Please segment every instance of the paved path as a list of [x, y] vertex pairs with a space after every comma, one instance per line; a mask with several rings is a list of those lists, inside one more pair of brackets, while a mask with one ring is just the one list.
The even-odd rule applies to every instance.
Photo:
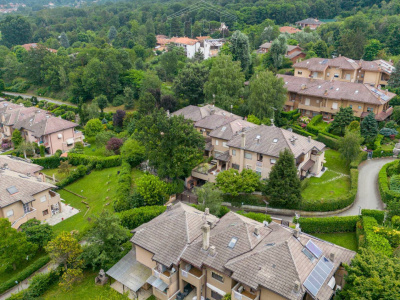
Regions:
[[68, 102], [64, 102], [60, 100], [51, 99], [51, 98], [42, 97], [29, 94], [16, 93], [12, 92], [4, 92], [2, 93], [6, 95], [17, 96], [15, 97], [20, 96], [25, 99], [28, 98], [30, 99], [31, 98], [34, 96], [40, 101], [41, 100], [47, 101], [53, 103], [60, 105], [66, 104], [70, 106], [77, 107], [76, 105]]

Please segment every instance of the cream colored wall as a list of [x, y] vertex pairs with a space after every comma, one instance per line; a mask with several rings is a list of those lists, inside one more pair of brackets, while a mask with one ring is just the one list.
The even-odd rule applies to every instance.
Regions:
[[[52, 198], [49, 192], [50, 190], [51, 189], [44, 191], [33, 196], [35, 200], [35, 201], [32, 202], [32, 206], [37, 210], [36, 214], [36, 218], [41, 221], [47, 219], [51, 218], [51, 205], [53, 205], [57, 203], [59, 203], [59, 207], [61, 207], [60, 204], [60, 198], [58, 194], [57, 194], [53, 197]], [[41, 201], [41, 197], [46, 197], [46, 201], [42, 202]], [[47, 215], [43, 215], [44, 210], [48, 210], [48, 214]]]
[[151, 269], [155, 268], [156, 266], [156, 262], [152, 260], [153, 255], [154, 254], [144, 249], [137, 245], [134, 245], [136, 250], [136, 257], [137, 261], [141, 263]]
[[320, 173], [323, 166], [324, 157], [325, 153], [325, 151], [322, 152], [322, 153], [313, 157], [313, 155], [311, 155], [311, 158], [314, 158], [315, 163], [313, 167], [311, 168], [310, 172], [315, 174], [318, 175]]
[[[228, 276], [218, 271], [216, 271], [210, 268], [206, 268], [207, 276], [207, 283], [208, 283], [225, 292], [226, 293], [231, 293], [231, 291], [233, 287], [236, 283]], [[223, 276], [223, 283], [217, 280], [212, 277], [212, 272], [214, 272], [218, 274]], [[211, 289], [207, 287], [207, 293], [206, 297], [210, 299], [214, 299], [212, 298], [211, 297]]]
[[380, 73], [378, 72], [365, 71], [364, 77], [363, 79], [363, 83], [366, 84], [371, 84], [375, 86], [377, 86], [380, 78]]
[[276, 293], [271, 291], [264, 288], [261, 288], [260, 300], [282, 300], [287, 299], [277, 294]]
[[[228, 150], [229, 150], [229, 148], [228, 146], [226, 147], [223, 146], [223, 143], [228, 143], [228, 141], [220, 139], [214, 138], [212, 138], [212, 144], [214, 147], [214, 151], [220, 152], [224, 152]], [[217, 144], [218, 142], [218, 146]], [[215, 157], [215, 154], [214, 155]]]
[[[6, 218], [12, 223], [23, 216], [24, 214], [23, 205], [21, 201], [19, 201], [12, 204], [2, 208], [1, 209], [3, 213], [3, 216]], [[14, 213], [13, 216], [9, 217], [7, 217], [7, 212], [11, 210], [13, 210]]]
[[[44, 136], [48, 142], [50, 149], [50, 153], [53, 154], [58, 150], [67, 151], [73, 148], [74, 144], [68, 147], [66, 143], [67, 139], [74, 138], [74, 128], [70, 128], [65, 130], [53, 133], [49, 135]], [[62, 134], [62, 138], [60, 139], [58, 138], [58, 134]]]
[[[309, 77], [311, 73], [308, 69], [299, 68], [295, 68], [295, 70], [294, 74], [296, 77], [300, 77], [309, 78]], [[302, 74], [297, 73], [299, 72], [302, 72]]]
[[3, 129], [4, 127], [4, 131], [5, 135], [9, 136], [10, 138], [12, 135], [12, 127], [10, 126], [4, 126]]

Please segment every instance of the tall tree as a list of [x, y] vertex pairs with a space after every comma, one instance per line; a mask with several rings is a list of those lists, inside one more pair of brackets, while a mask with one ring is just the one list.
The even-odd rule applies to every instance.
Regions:
[[9, 220], [4, 218], [0, 218], [0, 241], [1, 239], [0, 248], [0, 270], [3, 270], [9, 267], [11, 267], [15, 270], [17, 266], [26, 260], [27, 256], [35, 253], [37, 246], [32, 243], [27, 241], [26, 234], [22, 232], [17, 231], [16, 229], [12, 228]]
[[106, 108], [108, 105], [108, 101], [106, 96], [104, 95], [99, 95], [99, 96], [95, 98], [95, 102], [96, 101], [98, 106], [101, 111], [102, 114], [105, 107]]
[[195, 186], [194, 193], [198, 198], [198, 202], [202, 210], [205, 210], [205, 208], [209, 208], [211, 214], [215, 215], [219, 215], [221, 204], [223, 201], [222, 195], [222, 191], [218, 189], [214, 183], [208, 182], [207, 183], [200, 187], [196, 187]]
[[249, 41], [248, 36], [243, 33], [239, 31], [235, 31], [231, 37], [230, 44], [230, 50], [235, 61], [240, 61], [242, 69], [245, 73], [247, 71], [251, 63], [251, 59]]
[[178, 97], [189, 100], [189, 104], [194, 105], [200, 104], [204, 102], [204, 93], [203, 89], [206, 82], [208, 78], [209, 73], [209, 69], [205, 65], [197, 63], [188, 63], [179, 73], [175, 80], [174, 79], [173, 89]]
[[375, 138], [378, 134], [379, 130], [378, 128], [378, 124], [375, 118], [375, 114], [371, 112], [365, 117], [361, 123], [361, 135], [366, 141], [368, 143], [375, 139]]
[[312, 48], [312, 52], [313, 50], [317, 56], [317, 57], [328, 58], [328, 47], [325, 41], [321, 40], [320, 40], [315, 43], [314, 44]]
[[86, 136], [90, 137], [94, 137], [103, 130], [103, 125], [99, 119], [90, 119], [85, 126], [84, 131]]
[[358, 158], [360, 151], [360, 146], [363, 140], [363, 138], [361, 137], [359, 132], [348, 130], [346, 130], [346, 133], [344, 137], [340, 138], [339, 143], [339, 153], [340, 151], [342, 157], [345, 159], [347, 164], [349, 165], [350, 163]]
[[274, 26], [268, 25], [270, 26], [265, 27], [260, 36], [261, 43], [268, 42], [275, 40], [279, 35], [279, 28], [278, 26]]
[[23, 152], [25, 160], [27, 157], [27, 152], [32, 153], [33, 153], [34, 149], [35, 149], [33, 143], [23, 140], [19, 145], [17, 148], [17, 150]]
[[23, 140], [21, 132], [17, 129], [13, 129], [15, 130], [13, 131], [11, 140], [13, 143], [15, 148], [16, 148], [21, 144]]
[[168, 117], [163, 110], [156, 110], [151, 114], [146, 116], [139, 122], [137, 122], [137, 132], [134, 137], [142, 143], [146, 150], [146, 155], [149, 160], [151, 165], [155, 167], [159, 176], [162, 177], [178, 178], [188, 176], [193, 168], [202, 160], [202, 155], [204, 144], [204, 140], [200, 133], [194, 128], [192, 124], [181, 116]]
[[125, 109], [133, 109], [134, 105], [134, 94], [133, 90], [129, 87], [125, 87], [124, 91], [124, 95]]
[[214, 102], [218, 106], [225, 109], [229, 109], [231, 105], [236, 105], [243, 91], [245, 78], [240, 66], [239, 62], [234, 62], [230, 56], [225, 55], [221, 55], [216, 57], [213, 63], [208, 80], [204, 86], [204, 92], [209, 103], [210, 102]]
[[388, 85], [393, 88], [399, 88], [400, 86], [400, 59], [395, 65], [395, 69], [392, 73], [389, 80]]
[[1, 40], [1, 44], [2, 44], [10, 48], [15, 45], [20, 45], [28, 43], [31, 41], [32, 33], [30, 24], [25, 17], [19, 16], [13, 16], [9, 15], [0, 22]]
[[280, 35], [279, 37], [272, 42], [271, 46], [270, 51], [269, 51], [275, 68], [279, 68], [282, 66], [284, 58], [284, 54], [285, 56], [287, 52], [287, 40], [285, 35]]
[[274, 110], [277, 110], [278, 114], [283, 108], [284, 104], [286, 100], [287, 91], [284, 87], [284, 82], [282, 78], [278, 78], [270, 71], [266, 70], [258, 73], [253, 76], [250, 82], [250, 93], [249, 97], [248, 102], [249, 113], [254, 115], [260, 119], [267, 118], [273, 118], [274, 114]]
[[346, 127], [355, 119], [354, 114], [354, 113], [351, 107], [340, 107], [339, 111], [335, 116], [330, 128], [331, 128], [332, 131], [341, 135], [343, 135], [345, 132]]
[[65, 48], [69, 48], [70, 46], [69, 40], [65, 32], [62, 32], [60, 36], [60, 45]]
[[251, 193], [255, 191], [259, 187], [260, 183], [260, 176], [255, 172], [249, 169], [244, 169], [239, 174], [239, 171], [232, 168], [225, 171], [219, 173], [216, 178], [217, 185], [221, 190], [221, 191], [225, 193], [229, 193], [236, 197], [240, 193]]
[[380, 41], [375, 39], [372, 39], [368, 41], [364, 48], [364, 54], [363, 58], [368, 61], [371, 61], [375, 59], [379, 52], [383, 47]]
[[116, 38], [118, 33], [117, 32], [116, 28], [113, 26], [111, 26], [108, 32], [108, 39], [110, 43]]
[[298, 176], [298, 171], [295, 164], [295, 160], [293, 155], [287, 148], [284, 151], [280, 153], [279, 158], [276, 163], [272, 168], [267, 183], [265, 191], [270, 198], [270, 203], [280, 207], [295, 207], [302, 200], [301, 191], [301, 187], [300, 180]]

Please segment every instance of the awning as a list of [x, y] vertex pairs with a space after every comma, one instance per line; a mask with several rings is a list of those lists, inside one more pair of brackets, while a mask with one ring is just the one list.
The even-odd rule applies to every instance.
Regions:
[[221, 154], [217, 154], [215, 155], [215, 159], [219, 160], [220, 161], [228, 162], [230, 160], [230, 156], [229, 151], [225, 151], [225, 152]]
[[168, 286], [164, 281], [159, 278], [158, 278], [153, 275], [152, 275], [145, 281], [154, 287], [161, 291], [164, 291]]
[[307, 171], [313, 167], [315, 163], [315, 161], [310, 160], [306, 162], [301, 168], [302, 170]]
[[67, 139], [66, 143], [67, 141], [67, 145], [72, 145], [74, 143], [74, 139], [72, 138], [68, 138], [70, 139]]
[[209, 283], [207, 283], [207, 287], [214, 291], [215, 292], [221, 295], [221, 296], [225, 296], [226, 294], [225, 292], [218, 288], [214, 286]]

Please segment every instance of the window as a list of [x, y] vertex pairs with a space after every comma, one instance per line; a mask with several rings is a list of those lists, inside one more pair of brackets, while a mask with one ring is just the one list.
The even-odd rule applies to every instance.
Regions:
[[236, 156], [236, 150], [232, 149], [232, 156]]
[[14, 213], [12, 209], [8, 211], [7, 211], [6, 215], [8, 216], [6, 217], [10, 217], [14, 215]]
[[247, 164], [246, 167], [246, 169], [252, 169], [252, 166]]
[[45, 202], [46, 200], [46, 196], [45, 195], [40, 198], [40, 202]]
[[358, 109], [361, 110], [362, 108], [362, 106], [358, 106]]
[[309, 259], [310, 261], [314, 261], [315, 257], [314, 256], [308, 249], [304, 248], [303, 247], [302, 251]]
[[273, 164], [277, 163], [276, 162], [276, 159], [270, 159], [270, 163]]
[[43, 213], [43, 217], [44, 216], [48, 215], [48, 209], [45, 210], [41, 213]]
[[349, 105], [350, 108], [352, 108], [352, 105]]
[[237, 164], [232, 164], [232, 168], [238, 170], [240, 169], [240, 166]]
[[302, 75], [302, 71], [298, 71], [298, 75]]
[[369, 107], [367, 107], [367, 111], [369, 112], [373, 112], [373, 108]]
[[212, 278], [213, 278], [221, 282], [224, 282], [223, 278], [224, 277], [214, 272], [212, 272]]
[[245, 157], [246, 159], [250, 159], [251, 161], [252, 157], [252, 154], [250, 153], [245, 153]]
[[351, 79], [351, 75], [350, 74], [346, 74], [346, 80], [350, 80]]
[[24, 212], [25, 214], [29, 212], [30, 211], [29, 204], [30, 203], [24, 203], [23, 206]]
[[256, 173], [260, 176], [262, 176], [262, 169], [259, 167], [256, 168]]
[[305, 100], [305, 105], [308, 106], [310, 105], [310, 100], [311, 99], [307, 98]]
[[338, 76], [340, 75], [335, 73], [334, 76], [336, 78], [340, 77]]
[[226, 142], [223, 142], [223, 147], [229, 148], [228, 147]]
[[263, 155], [261, 154], [257, 154], [257, 161], [262, 162], [263, 160]]
[[332, 109], [337, 109], [338, 107], [338, 103], [336, 102], [335, 101], [332, 105]]
[[212, 290], [211, 291], [211, 298], [217, 300], [222, 300], [223, 296]]
[[219, 146], [217, 145], [219, 145], [219, 141], [217, 139], [215, 142], [215, 145]]

